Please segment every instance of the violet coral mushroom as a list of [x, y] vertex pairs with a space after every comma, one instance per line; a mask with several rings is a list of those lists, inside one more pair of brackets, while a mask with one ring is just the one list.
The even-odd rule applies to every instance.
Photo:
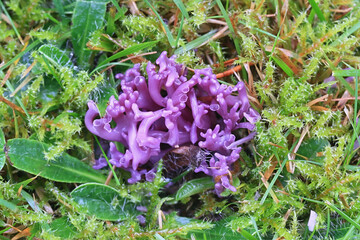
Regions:
[[[92, 100], [88, 104], [89, 109], [85, 117], [85, 123], [90, 132], [106, 140], [120, 142], [126, 147], [125, 153], [118, 152], [115, 143], [110, 143], [110, 162], [116, 166], [131, 172], [131, 177], [127, 182], [134, 183], [144, 178], [150, 182], [154, 177], [156, 162], [169, 150], [185, 145], [194, 144], [209, 152], [210, 158], [203, 159], [194, 172], [202, 172], [213, 177], [215, 181], [215, 190], [219, 194], [225, 189], [236, 191], [232, 183], [231, 172], [234, 162], [238, 160], [242, 144], [254, 138], [255, 131], [241, 139], [237, 139], [232, 132], [237, 129], [243, 128], [253, 132], [255, 122], [259, 120], [260, 116], [250, 105], [244, 83], [239, 81], [233, 88], [219, 83], [211, 68], [197, 69], [191, 78], [187, 80], [187, 70], [183, 65], [175, 63], [175, 56], [168, 58], [164, 51], [156, 61], [157, 66], [151, 63], [146, 66], [147, 81], [141, 73], [139, 64], [128, 70], [123, 74], [117, 74], [116, 78], [121, 79], [121, 94], [111, 97], [104, 116], [99, 118], [100, 114], [96, 105]], [[96, 164], [97, 168], [102, 164]]]

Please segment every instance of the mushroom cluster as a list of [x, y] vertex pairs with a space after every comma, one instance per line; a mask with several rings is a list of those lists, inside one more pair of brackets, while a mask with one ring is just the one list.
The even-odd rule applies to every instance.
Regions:
[[[154, 178], [156, 164], [166, 152], [184, 145], [195, 145], [207, 151], [211, 155], [201, 160], [194, 172], [203, 172], [215, 179], [215, 190], [219, 195], [225, 188], [233, 191], [237, 191], [231, 183], [230, 171], [232, 170], [234, 162], [238, 161], [241, 145], [254, 137], [255, 122], [261, 117], [250, 105], [244, 83], [239, 81], [234, 87], [219, 83], [211, 68], [193, 70], [195, 71], [189, 80], [187, 70], [182, 64], [175, 63], [175, 56], [168, 58], [164, 51], [156, 61], [157, 66], [149, 62], [146, 68], [147, 78], [141, 74], [139, 64], [128, 70], [123, 74], [117, 74], [116, 78], [121, 80], [121, 91], [118, 96], [111, 96], [105, 114], [102, 118], [96, 105], [92, 100], [88, 104], [89, 108], [85, 117], [85, 124], [90, 132], [106, 140], [111, 141], [109, 150], [110, 162], [117, 167], [127, 170], [131, 173], [131, 178], [127, 182], [134, 183], [145, 177], [148, 182]], [[249, 129], [250, 134], [240, 139], [236, 139], [233, 131], [241, 128]], [[120, 153], [113, 142], [121, 142], [126, 149], [124, 153]], [[97, 167], [101, 167], [98, 162]]]

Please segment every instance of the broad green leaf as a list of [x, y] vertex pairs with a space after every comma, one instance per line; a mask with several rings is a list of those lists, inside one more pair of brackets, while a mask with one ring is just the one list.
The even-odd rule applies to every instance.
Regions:
[[71, 67], [73, 65], [70, 59], [66, 53], [55, 46], [48, 44], [41, 46], [38, 51], [54, 66], [58, 68], [64, 66], [69, 66]]
[[209, 189], [214, 188], [214, 183], [211, 177], [202, 177], [204, 178], [194, 179], [189, 181], [185, 183], [184, 184], [177, 192], [175, 198], [177, 201], [191, 196], [195, 194], [197, 194]]
[[56, 236], [61, 238], [62, 239], [74, 239], [75, 235], [78, 233], [76, 228], [75, 227], [70, 221], [68, 217], [62, 217], [57, 219], [56, 219], [50, 223], [50, 228], [49, 230]]
[[310, 139], [305, 140], [300, 146], [297, 152], [297, 154], [302, 155], [297, 157], [299, 157], [303, 156], [308, 158], [308, 160], [320, 159], [317, 156], [318, 153], [324, 151], [325, 147], [329, 145], [330, 145], [329, 141], [325, 139], [310, 138]]
[[86, 1], [78, 0], [76, 3], [73, 15], [72, 22], [72, 27], [71, 31], [72, 41], [79, 65], [84, 66], [88, 63], [88, 60], [91, 54], [90, 50], [86, 49], [86, 45], [92, 33], [96, 30], [100, 29], [103, 25], [106, 9], [106, 1]]
[[80, 205], [84, 206], [89, 211], [89, 215], [93, 215], [97, 218], [102, 220], [117, 221], [124, 220], [132, 216], [136, 216], [140, 213], [135, 210], [135, 205], [126, 198], [122, 198], [117, 190], [113, 188], [106, 185], [93, 183], [87, 183], [89, 184], [84, 184], [78, 187], [71, 192], [72, 198]]
[[4, 153], [5, 142], [6, 144], [4, 134], [1, 128], [0, 129], [0, 170], [2, 169], [5, 163], [6, 159], [5, 152]]
[[44, 79], [44, 83], [41, 85], [40, 90], [38, 93], [38, 99], [42, 101], [43, 105], [50, 104], [54, 104], [59, 97], [58, 96], [61, 89], [61, 85], [53, 78], [49, 77]]
[[101, 183], [106, 181], [106, 177], [101, 175], [101, 174], [76, 158], [64, 153], [53, 161], [49, 161], [45, 159], [44, 152], [50, 148], [50, 145], [42, 143], [38, 141], [26, 139], [10, 139], [7, 144], [9, 159], [15, 168], [52, 180], [62, 182], [76, 183], [97, 182]]

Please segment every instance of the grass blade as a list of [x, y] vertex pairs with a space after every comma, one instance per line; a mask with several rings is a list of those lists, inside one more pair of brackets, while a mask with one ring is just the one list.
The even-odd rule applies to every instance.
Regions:
[[255, 218], [252, 216], [251, 217], [251, 221], [256, 231], [257, 235], [259, 239], [260, 240], [262, 240], [261, 236], [259, 232], [259, 230], [257, 226]]
[[342, 77], [355, 76], [353, 77], [358, 76], [360, 76], [360, 70], [358, 69], [351, 69], [349, 70], [337, 70], [333, 71], [333, 76], [337, 77], [341, 76]]
[[222, 14], [228, 26], [230, 31], [233, 35], [233, 38], [236, 50], [239, 55], [240, 55], [240, 45], [238, 39], [236, 38], [236, 34], [234, 28], [230, 19], [221, 1], [222, 0], [216, 0], [218, 7], [219, 7]]
[[275, 62], [287, 75], [291, 77], [294, 76], [294, 73], [289, 66], [285, 63], [279, 58], [274, 55], [272, 55], [272, 58]]
[[119, 180], [113, 167], [111, 163], [110, 163], [106, 153], [104, 152], [103, 148], [100, 143], [97, 137], [94, 134], [94, 137], [98, 145], [101, 150], [101, 151], [107, 162], [109, 167], [110, 168], [112, 172], [116, 182], [119, 187], [121, 185]]
[[[246, 27], [252, 30], [254, 30], [264, 34], [273, 38], [277, 38], [277, 36], [273, 34], [268, 32], [256, 27], [247, 26], [247, 24], [243, 21], [239, 20], [238, 22], [242, 24]], [[279, 39], [280, 41], [285, 42], [284, 40], [280, 39]]]
[[[346, 80], [341, 76], [336, 76], [336, 77], [341, 83], [342, 84], [343, 84], [348, 92], [353, 96], [355, 96], [355, 92], [354, 90]], [[336, 68], [331, 61], [327, 56], [326, 53], [324, 56], [331, 69], [333, 72], [337, 71]], [[347, 71], [345, 70], [340, 70], [343, 71]], [[337, 74], [339, 74], [338, 72]]]
[[308, 1], [312, 7], [312, 8], [315, 12], [321, 21], [326, 21], [326, 20], [321, 10], [317, 4], [314, 0], [308, 0]]
[[13, 22], [11, 17], [8, 13], [2, 1], [0, 1], [0, 5], [3, 11], [9, 20], [13, 29], [14, 29], [14, 31], [17, 36], [22, 44], [23, 46], [24, 44], [23, 40], [15, 25], [14, 22]]
[[2, 206], [7, 208], [13, 211], [15, 211], [19, 208], [16, 206], [17, 205], [13, 203], [2, 199], [0, 199], [0, 206]]
[[150, 7], [155, 14], [157, 16], [165, 30], [167, 37], [171, 47], [174, 48], [176, 47], [175, 43], [176, 43], [175, 39], [174, 39], [170, 30], [167, 24], [166, 25], [162, 18], [156, 10], [150, 3], [148, 0], [144, 0], [146, 4]]
[[[354, 229], [355, 231], [355, 226], [353, 225], [352, 224], [350, 228], [343, 238], [345, 240], [350, 239], [353, 235]], [[360, 222], [360, 217], [359, 215], [355, 221], [358, 223]]]
[[182, 29], [183, 27], [184, 19], [184, 15], [182, 15], [181, 18], [180, 26], [178, 30], [178, 34], [176, 40], [175, 45], [178, 46], [178, 42], [181, 36]]
[[218, 30], [213, 30], [207, 33], [208, 34], [203, 35], [196, 39], [188, 43], [184, 46], [177, 49], [174, 53], [175, 55], [180, 54], [181, 54], [188, 51], [196, 48], [201, 46], [202, 45], [214, 35], [217, 31]]
[[336, 212], [351, 224], [351, 225], [359, 230], [360, 230], [360, 224], [356, 222], [358, 221], [358, 219], [355, 221], [352, 219], [345, 213], [332, 204], [328, 201], [323, 202], [321, 201], [316, 200], [304, 197], [298, 196], [291, 194], [288, 195], [291, 196], [295, 197], [311, 202], [316, 203], [322, 205], [328, 206], [328, 207]]
[[329, 45], [332, 47], [334, 47], [338, 45], [346, 38], [355, 32], [360, 28], [360, 22], [359, 20], [356, 24], [346, 31], [339, 37], [333, 42]]
[[113, 55], [102, 62], [97, 66], [97, 67], [92, 73], [97, 70], [104, 65], [116, 59], [132, 54], [138, 51], [142, 50], [146, 48], [149, 48], [155, 45], [158, 41], [150, 41], [152, 42], [147, 42], [135, 45], [121, 51]]
[[[273, 186], [280, 175], [287, 161], [287, 159], [284, 159], [280, 167], [273, 178], [269, 185], [260, 202], [261, 205], [264, 204], [265, 201]], [[277, 152], [275, 152], [275, 155], [278, 160], [279, 160], [279, 158]]]
[[180, 10], [183, 16], [187, 19], [189, 19], [189, 15], [182, 1], [183, 0], [173, 0], [173, 1]]
[[4, 70], [5, 69], [10, 65], [16, 61], [16, 60], [20, 58], [28, 52], [37, 46], [40, 42], [40, 40], [36, 40], [36, 41], [32, 43], [23, 51], [18, 54], [12, 59], [2, 66], [0, 67], [0, 71]]
[[326, 201], [325, 204], [340, 215], [353, 226], [359, 230], [360, 230], [360, 224], [355, 221], [352, 219], [345, 213], [339, 209], [335, 206], [330, 203], [331, 202]]

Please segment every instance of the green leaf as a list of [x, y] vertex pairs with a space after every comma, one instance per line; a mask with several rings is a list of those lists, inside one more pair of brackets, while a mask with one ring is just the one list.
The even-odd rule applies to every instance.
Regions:
[[294, 73], [290, 67], [279, 58], [273, 55], [272, 54], [272, 58], [275, 62], [288, 76], [292, 77], [294, 74]]
[[302, 158], [300, 157], [302, 156], [307, 157], [309, 161], [310, 160], [319, 159], [317, 156], [318, 153], [324, 151], [325, 147], [329, 145], [330, 145], [329, 141], [325, 139], [311, 138], [309, 139], [308, 139], [303, 142], [302, 143], [297, 152], [297, 154], [302, 155], [298, 157]]
[[182, 1], [183, 0], [173, 0], [173, 1], [179, 9], [185, 18], [188, 19], [190, 18], [188, 13]]
[[62, 239], [74, 239], [74, 236], [78, 233], [76, 228], [75, 227], [70, 221], [68, 217], [63, 217], [56, 219], [50, 223], [51, 232], [56, 236], [61, 238]]
[[5, 140], [4, 134], [1, 128], [0, 129], [0, 170], [2, 169], [5, 164], [6, 158], [4, 150], [5, 144], [6, 143]]
[[195, 194], [197, 194], [209, 189], [214, 188], [214, 183], [211, 177], [202, 177], [204, 178], [194, 179], [189, 181], [184, 184], [177, 192], [175, 198], [177, 201], [191, 196]]
[[155, 14], [157, 16], [165, 30], [167, 38], [168, 38], [169, 43], [172, 48], [175, 48], [176, 46], [175, 44], [176, 42], [167, 24], [165, 24], [165, 23], [160, 15], [156, 10], [150, 3], [148, 0], [144, 0], [146, 4], [150, 7]]
[[68, 18], [66, 18], [64, 9], [63, 4], [64, 3], [60, 0], [53, 0], [53, 5], [54, 3], [55, 8], [59, 14], [61, 18], [64, 22], [67, 22], [68, 20]]
[[21, 194], [22, 196], [27, 202], [32, 209], [36, 212], [41, 212], [41, 210], [37, 203], [34, 200], [33, 196], [28, 193], [25, 190], [21, 190]]
[[6, 207], [7, 208], [13, 211], [16, 211], [18, 209], [16, 205], [16, 204], [13, 203], [2, 199], [0, 199], [0, 206]]
[[241, 55], [240, 46], [238, 39], [236, 37], [236, 33], [234, 28], [227, 11], [226, 10], [223, 5], [221, 1], [222, 0], [216, 0], [216, 2], [227, 24], [231, 33], [233, 34], [233, 38], [235, 47], [238, 54]]
[[355, 221], [345, 213], [339, 209], [334, 205], [329, 202], [330, 201], [325, 201], [325, 204], [333, 210], [335, 211], [347, 221], [353, 226], [359, 230], [360, 230], [360, 225], [359, 223]]
[[92, 33], [96, 30], [100, 29], [103, 25], [106, 9], [106, 1], [88, 1], [78, 0], [76, 3], [73, 15], [72, 22], [72, 26], [71, 31], [72, 41], [79, 65], [84, 66], [88, 63], [88, 60], [91, 54], [91, 51], [86, 49], [86, 45]]
[[47, 45], [44, 45], [39, 48], [39, 52], [54, 66], [58, 68], [64, 66], [69, 66], [71, 67], [73, 65], [70, 59], [66, 53], [55, 46], [49, 44], [45, 44]]
[[136, 216], [140, 213], [135, 210], [135, 205], [126, 198], [122, 198], [117, 190], [113, 188], [106, 185], [93, 183], [87, 183], [89, 184], [84, 184], [78, 187], [71, 192], [72, 198], [80, 205], [85, 206], [90, 215], [93, 215], [97, 218], [102, 220], [117, 221], [124, 220], [132, 216]]
[[17, 29], [17, 28], [11, 17], [5, 7], [5, 6], [1, 0], [0, 2], [0, 7], [1, 5], [2, 12], [4, 12], [8, 19], [14, 31], [21, 42], [22, 42], [21, 40], [21, 36], [18, 30]]
[[312, 8], [315, 12], [321, 21], [325, 21], [326, 20], [317, 3], [313, 0], [309, 0], [308, 2], [309, 2], [312, 7]]
[[[275, 175], [269, 185], [262, 198], [260, 202], [261, 205], [263, 205], [268, 195], [272, 190], [272, 188], [275, 183], [277, 179], [280, 175], [287, 161], [287, 159], [285, 159], [281, 164], [280, 168], [277, 171]], [[276, 158], [279, 159], [280, 159], [276, 151], [274, 153]]]
[[345, 39], [355, 32], [360, 28], [360, 21], [356, 21], [356, 24], [351, 27], [351, 28], [347, 30], [333, 42], [329, 45], [332, 47], [334, 47], [342, 43], [344, 39]]
[[26, 139], [12, 139], [7, 142], [8, 152], [8, 157], [15, 168], [52, 180], [60, 182], [78, 183], [93, 182], [99, 182], [101, 183], [106, 181], [106, 177], [103, 176], [86, 164], [75, 158], [65, 153], [53, 161], [48, 161], [45, 159], [44, 152], [49, 150], [50, 145], [42, 143], [38, 141]]
[[213, 36], [217, 31], [218, 30], [213, 30], [207, 33], [208, 34], [203, 35], [196, 39], [188, 43], [182, 47], [178, 48], [174, 53], [175, 55], [180, 54], [181, 54], [188, 51], [196, 48], [199, 47], [205, 42]]
[[[22, 51], [9, 61], [4, 64], [5, 65], [0, 66], [0, 71], [4, 70], [5, 69], [13, 63], [18, 59], [20, 58], [28, 52], [37, 46], [40, 42], [40, 40], [37, 40], [33, 42], [23, 51]], [[8, 80], [7, 82], [9, 82]]]
[[125, 56], [129, 55], [146, 48], [149, 48], [155, 45], [158, 41], [150, 41], [152, 42], [147, 42], [135, 45], [121, 51], [108, 58], [99, 64], [98, 65], [90, 74], [91, 75], [95, 72], [101, 69], [106, 64], [112, 61]]
[[42, 101], [43, 105], [56, 103], [56, 100], [59, 99], [59, 93], [61, 89], [61, 86], [58, 81], [57, 82], [55, 78], [52, 78], [48, 77], [44, 79], [44, 83], [41, 85], [40, 90], [38, 93], [38, 99]]
[[348, 70], [337, 70], [333, 71], [333, 76], [337, 77], [342, 76], [340, 77], [345, 77], [354, 76], [352, 77], [360, 76], [360, 70], [356, 69], [350, 69]]

